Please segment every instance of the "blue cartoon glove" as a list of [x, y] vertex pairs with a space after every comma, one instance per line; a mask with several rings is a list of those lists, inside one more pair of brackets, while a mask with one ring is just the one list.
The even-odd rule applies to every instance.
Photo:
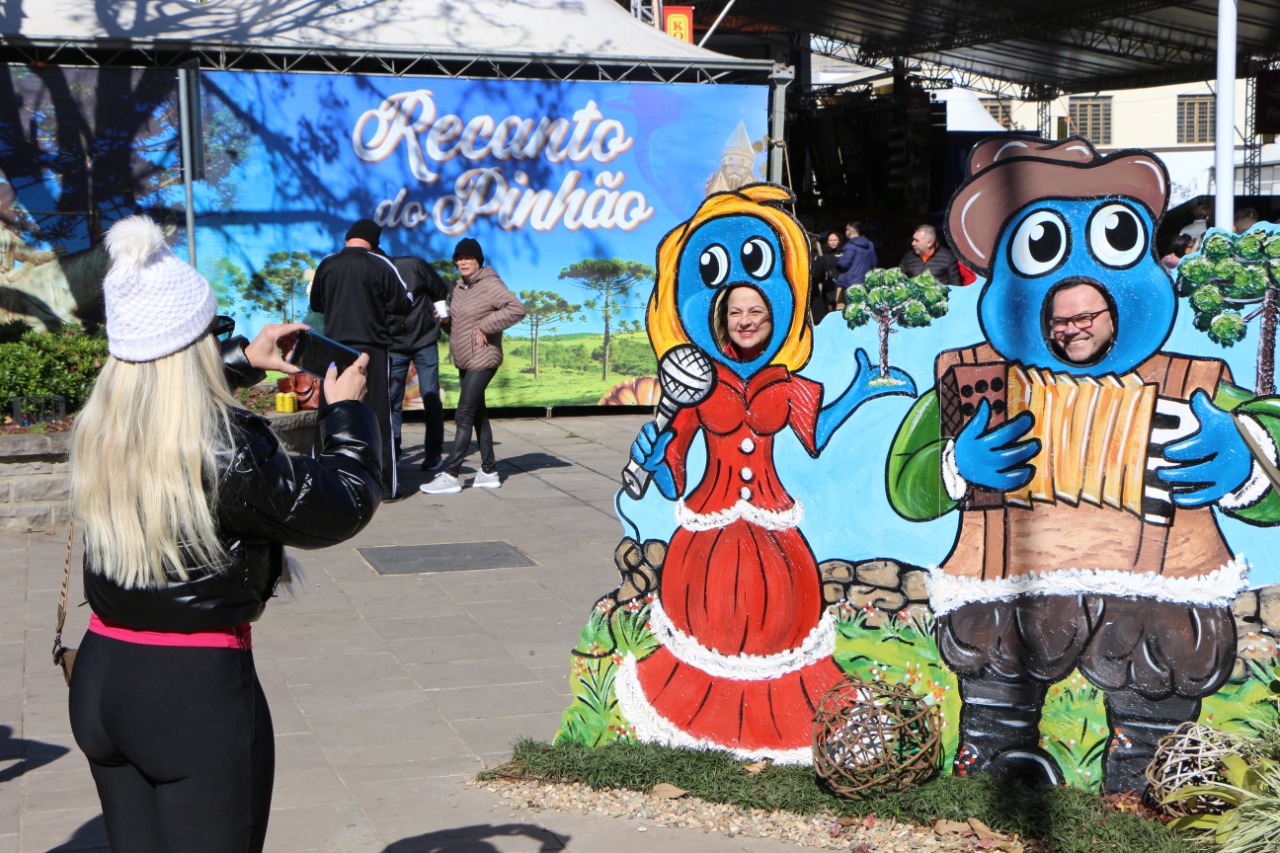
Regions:
[[838, 398], [819, 412], [815, 434], [817, 447], [820, 452], [826, 445], [834, 433], [864, 402], [886, 395], [901, 395], [914, 397], [917, 392], [914, 381], [910, 375], [900, 369], [891, 367], [889, 371], [890, 381], [885, 381], [877, 368], [873, 367], [865, 350], [859, 347], [855, 352], [856, 372], [848, 386]]
[[1157, 477], [1175, 487], [1172, 498], [1178, 506], [1195, 507], [1213, 503], [1242, 486], [1248, 479], [1252, 470], [1253, 460], [1231, 414], [1215, 406], [1204, 391], [1200, 390], [1191, 395], [1190, 408], [1201, 426], [1196, 433], [1167, 447], [1164, 454], [1166, 459], [1179, 464], [1175, 467], [1157, 469]]
[[666, 498], [675, 499], [676, 493], [673, 474], [665, 461], [665, 451], [675, 434], [670, 430], [659, 433], [656, 424], [651, 421], [644, 424], [631, 447], [631, 457], [642, 468], [653, 475], [653, 481]]
[[1026, 464], [1039, 453], [1041, 445], [1038, 439], [1019, 441], [1034, 425], [1034, 416], [1029, 412], [1025, 412], [993, 429], [987, 430], [990, 413], [989, 403], [982, 399], [974, 416], [955, 440], [955, 461], [960, 475], [971, 484], [1000, 491], [1007, 491], [1025, 485], [1034, 474], [1033, 466]]

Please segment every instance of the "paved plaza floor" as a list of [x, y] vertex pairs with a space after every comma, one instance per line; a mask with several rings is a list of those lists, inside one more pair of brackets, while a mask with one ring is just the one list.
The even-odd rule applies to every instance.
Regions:
[[[277, 768], [267, 850], [273, 853], [413, 853], [417, 851], [642, 851], [783, 851], [782, 842], [646, 826], [640, 821], [513, 809], [500, 798], [464, 784], [483, 768], [504, 762], [518, 737], [551, 741], [569, 699], [569, 653], [595, 601], [618, 584], [611, 555], [623, 531], [611, 508], [628, 448], [644, 417], [598, 416], [494, 421], [503, 488], [440, 496], [420, 495], [382, 506], [366, 531], [342, 546], [315, 552], [291, 551], [305, 571], [297, 590], [274, 600], [254, 629], [255, 659], [275, 723]], [[68, 535], [66, 529], [0, 536], [0, 853], [109, 850], [88, 766], [69, 733], [65, 683], [48, 655]], [[522, 566], [377, 573], [360, 548], [501, 542], [513, 550], [492, 546], [448, 552], [483, 565], [522, 562]], [[402, 476], [416, 491], [422, 424], [408, 423]], [[66, 635], [77, 645], [89, 613], [73, 607]], [[72, 601], [81, 601], [78, 542], [72, 572]], [[369, 552], [376, 563], [395, 552]]]

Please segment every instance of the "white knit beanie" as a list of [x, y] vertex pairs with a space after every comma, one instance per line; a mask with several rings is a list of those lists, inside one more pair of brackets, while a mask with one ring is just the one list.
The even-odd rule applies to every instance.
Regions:
[[181, 350], [208, 332], [217, 310], [216, 296], [206, 279], [181, 259], [166, 245], [162, 229], [148, 216], [136, 215], [120, 220], [108, 230], [104, 241], [112, 263], [103, 282], [109, 353], [119, 359], [131, 362], [151, 361]]

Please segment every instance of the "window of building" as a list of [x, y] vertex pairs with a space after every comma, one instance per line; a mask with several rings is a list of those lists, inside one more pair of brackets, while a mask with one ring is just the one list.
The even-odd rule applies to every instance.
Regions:
[[1013, 125], [1011, 113], [1011, 103], [997, 98], [982, 98], [981, 101], [986, 110], [991, 116], [996, 121], [1007, 130], [1013, 129]]
[[1072, 97], [1068, 99], [1069, 121], [1073, 133], [1083, 136], [1095, 145], [1110, 145], [1112, 140], [1111, 118], [1112, 114], [1112, 100], [1110, 96], [1094, 96], [1092, 97]]
[[1211, 94], [1199, 94], [1195, 95], [1179, 95], [1177, 102], [1177, 142], [1192, 144], [1211, 144], [1213, 140], [1216, 111], [1215, 97]]

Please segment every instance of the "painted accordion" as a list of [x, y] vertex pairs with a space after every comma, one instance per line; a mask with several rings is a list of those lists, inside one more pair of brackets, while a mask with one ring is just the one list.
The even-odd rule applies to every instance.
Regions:
[[988, 430], [1027, 411], [1034, 416], [1034, 424], [1021, 440], [1039, 439], [1042, 450], [1030, 461], [1035, 473], [1025, 486], [1003, 493], [971, 486], [964, 506], [977, 509], [1005, 506], [1031, 507], [1035, 503], [1085, 503], [1129, 511], [1154, 524], [1169, 524], [1174, 513], [1170, 487], [1158, 478], [1155, 471], [1169, 464], [1164, 458], [1164, 447], [1195, 432], [1200, 427], [1186, 402], [1157, 396], [1158, 385], [1145, 383], [1136, 375], [1073, 376], [1004, 362], [956, 366], [947, 371], [939, 385], [943, 437], [955, 438], [975, 413], [979, 400], [986, 399], [991, 409]]

